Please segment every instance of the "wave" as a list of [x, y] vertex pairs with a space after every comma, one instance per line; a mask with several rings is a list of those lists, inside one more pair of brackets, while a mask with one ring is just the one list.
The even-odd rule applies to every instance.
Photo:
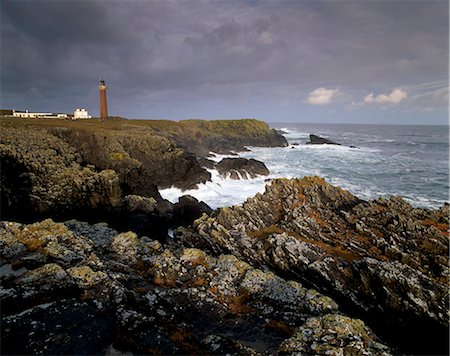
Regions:
[[220, 176], [217, 170], [208, 170], [212, 176], [211, 180], [205, 183], [199, 184], [197, 188], [183, 191], [181, 189], [174, 187], [160, 190], [160, 193], [163, 198], [175, 203], [177, 202], [179, 197], [183, 195], [190, 195], [201, 201], [203, 201], [208, 204], [211, 208], [215, 209], [221, 207], [236, 205], [243, 202], [249, 197], [253, 196], [258, 193], [264, 193], [267, 177], [261, 177], [245, 180], [235, 180]]

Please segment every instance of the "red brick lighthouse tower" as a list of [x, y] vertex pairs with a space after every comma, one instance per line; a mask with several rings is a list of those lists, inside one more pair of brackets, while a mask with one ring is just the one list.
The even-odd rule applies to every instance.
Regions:
[[100, 95], [100, 117], [101, 121], [106, 121], [108, 117], [107, 103], [106, 92], [107, 86], [106, 88], [105, 82], [102, 78], [100, 81], [99, 89]]

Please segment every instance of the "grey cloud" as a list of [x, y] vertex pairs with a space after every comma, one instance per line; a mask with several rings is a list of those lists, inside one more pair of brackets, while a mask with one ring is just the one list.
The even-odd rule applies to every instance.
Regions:
[[3, 106], [22, 107], [28, 105], [36, 109], [69, 111], [83, 103], [94, 111], [97, 107], [96, 88], [98, 77], [105, 77], [110, 88], [110, 109], [123, 116], [148, 117], [162, 114], [166, 105], [168, 115], [177, 118], [205, 111], [204, 106], [234, 106], [236, 111], [261, 113], [266, 104], [272, 101], [275, 107], [281, 101], [290, 105], [286, 113], [280, 112], [280, 118], [290, 119], [295, 109], [301, 114], [303, 101], [311, 91], [321, 87], [338, 87], [357, 96], [370, 92], [386, 92], [400, 86], [409, 86], [436, 80], [446, 80], [448, 68], [448, 3], [439, 1], [417, 1], [405, 3], [397, 1], [368, 2], [354, 1], [275, 2], [145, 1], [18, 1], [4, 0], [1, 4], [2, 23], [1, 27], [2, 52], [1, 65]]

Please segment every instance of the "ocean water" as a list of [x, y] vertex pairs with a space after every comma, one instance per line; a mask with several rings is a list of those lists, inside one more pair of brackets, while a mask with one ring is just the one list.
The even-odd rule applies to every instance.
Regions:
[[[371, 199], [393, 195], [399, 195], [416, 207], [437, 208], [449, 200], [449, 131], [448, 126], [414, 126], [334, 124], [315, 124], [277, 123], [270, 126], [283, 130], [290, 145], [284, 148], [269, 148], [249, 147], [249, 152], [237, 152], [240, 157], [257, 159], [263, 161], [270, 171], [269, 177], [261, 177], [249, 180], [234, 180], [221, 178], [215, 170], [211, 170], [212, 181], [200, 185], [198, 189], [183, 191], [177, 188], [161, 189], [161, 196], [175, 203], [182, 194], [189, 194], [205, 202], [213, 208], [235, 205], [241, 203], [258, 192], [264, 192], [266, 179], [284, 177], [289, 178], [316, 175], [323, 177], [330, 183], [343, 188], [363, 199]], [[310, 132], [343, 144], [342, 146], [328, 145], [306, 145]], [[210, 158], [219, 161], [227, 155], [215, 155]], [[358, 148], [349, 148], [350, 144]]]

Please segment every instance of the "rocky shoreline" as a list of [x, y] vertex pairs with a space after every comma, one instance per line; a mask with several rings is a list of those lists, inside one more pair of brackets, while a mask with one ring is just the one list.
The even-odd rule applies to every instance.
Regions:
[[[286, 139], [257, 120], [222, 122], [187, 121], [178, 123], [113, 121], [108, 128], [93, 121], [80, 128], [78, 123], [47, 122], [41, 126], [31, 120], [19, 124], [7, 120], [2, 122], [0, 137], [2, 216], [0, 224], [0, 246], [1, 354], [332, 354], [382, 355], [395, 354], [448, 354], [449, 204], [437, 210], [413, 208], [399, 197], [364, 201], [318, 177], [274, 180], [267, 185], [265, 193], [256, 195], [242, 204], [213, 211], [205, 204], [186, 195], [173, 205], [159, 195], [158, 188], [174, 185], [186, 188], [208, 179], [207, 158], [210, 151], [228, 153], [248, 145], [285, 146]], [[261, 161], [226, 159], [221, 164], [222, 174], [239, 177], [265, 174], [267, 169]], [[176, 229], [173, 238], [168, 238], [168, 229]]]
[[[210, 180], [211, 174], [201, 165], [211, 150], [227, 153], [231, 150], [241, 150], [247, 145], [284, 146], [288, 141], [264, 123], [256, 120], [240, 120], [205, 122], [194, 121], [168, 122], [162, 121], [114, 120], [104, 125], [96, 120], [79, 123], [63, 120], [22, 120], [1, 118], [0, 155], [2, 169], [1, 194], [2, 219], [30, 222], [49, 217], [61, 220], [74, 218], [94, 223], [105, 221], [121, 231], [132, 229], [140, 234], [157, 229], [156, 238], [166, 238], [168, 228], [178, 227], [180, 220], [190, 223], [208, 209], [194, 199], [190, 199], [189, 208], [174, 205], [160, 196], [158, 189], [174, 186], [182, 189], [193, 188], [198, 184]], [[128, 202], [138, 200], [139, 204], [131, 208]], [[179, 215], [188, 210], [189, 219]], [[256, 173], [261, 172], [261, 167], [256, 166]], [[250, 170], [250, 177], [255, 174]]]

